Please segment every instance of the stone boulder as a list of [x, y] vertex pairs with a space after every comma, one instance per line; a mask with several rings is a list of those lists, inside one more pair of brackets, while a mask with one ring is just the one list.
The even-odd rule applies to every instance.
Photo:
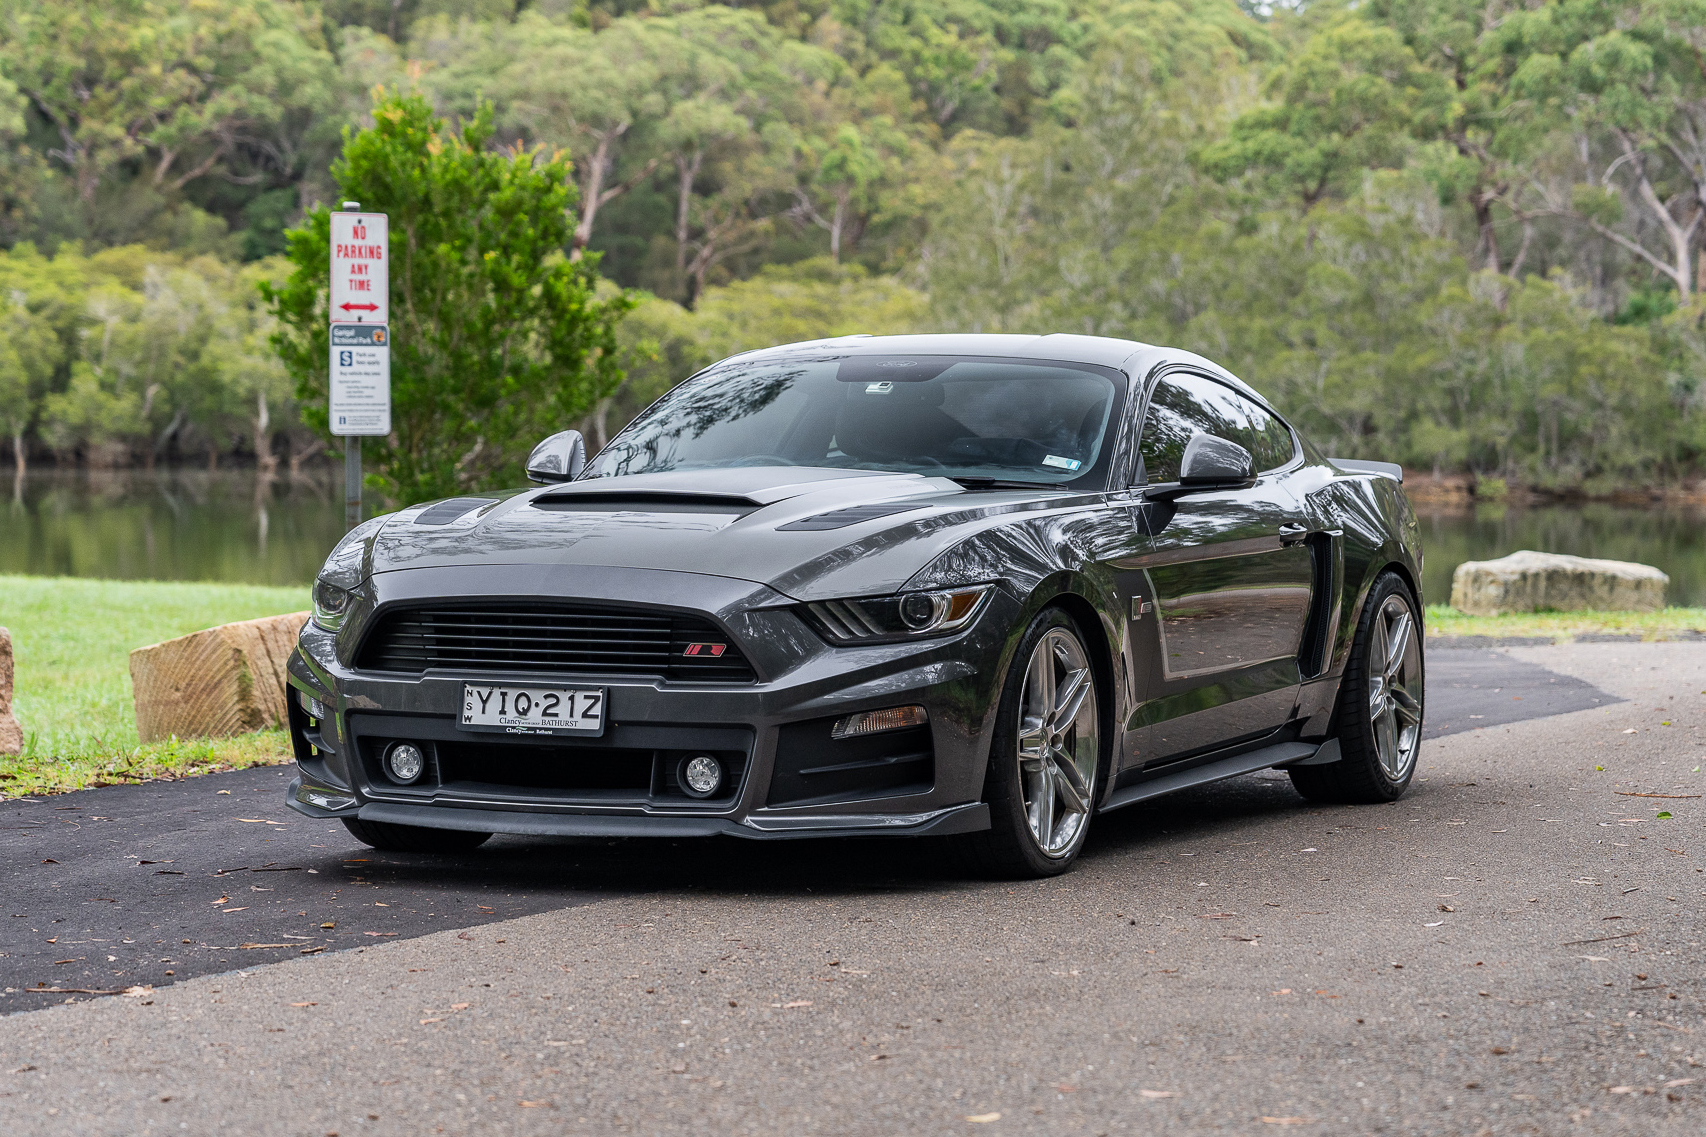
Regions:
[[0, 626], [0, 755], [19, 755], [22, 751], [23, 737], [21, 727], [13, 712], [14, 682], [15, 675], [12, 640], [8, 629]]
[[1658, 611], [1664, 607], [1668, 575], [1647, 565], [1523, 550], [1496, 560], [1460, 563], [1454, 574], [1450, 605], [1470, 615], [1496, 615], [1541, 611]]
[[180, 738], [228, 736], [282, 725], [286, 720], [286, 661], [309, 614], [304, 612], [223, 625], [131, 651], [130, 658], [138, 733], [144, 743], [160, 741], [174, 735]]

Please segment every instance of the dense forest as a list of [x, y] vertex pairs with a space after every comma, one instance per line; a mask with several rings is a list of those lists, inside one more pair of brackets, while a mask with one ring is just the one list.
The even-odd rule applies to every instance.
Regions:
[[1706, 469], [1706, 260], [1706, 0], [1376, 0], [1275, 4], [1243, 0], [791, 0], [747, 5], [681, 0], [0, 0], [0, 445], [24, 460], [111, 465], [236, 459], [297, 466], [324, 447], [301, 421], [256, 283], [283, 279], [286, 230], [339, 192], [328, 172], [350, 132], [370, 125], [376, 88], [422, 94], [452, 123], [493, 107], [491, 146], [567, 153], [575, 186], [563, 256], [595, 264], [607, 290], [633, 290], [639, 302], [619, 325], [624, 382], [584, 423], [595, 445], [665, 387], [721, 354], [768, 343], [864, 330], [1076, 331], [1179, 344], [1220, 360], [1267, 394], [1329, 450], [1569, 493], [1683, 485]]

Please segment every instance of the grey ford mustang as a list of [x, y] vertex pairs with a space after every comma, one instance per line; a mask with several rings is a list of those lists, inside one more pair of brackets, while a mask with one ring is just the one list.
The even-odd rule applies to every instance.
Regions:
[[528, 463], [538, 489], [466, 496], [406, 509], [359, 525], [332, 552], [314, 587], [314, 612], [290, 661], [290, 728], [299, 767], [289, 804], [313, 818], [336, 818], [375, 848], [423, 852], [471, 849], [494, 833], [597, 836], [952, 836], [984, 872], [1027, 877], [1063, 872], [1082, 849], [1093, 815], [1185, 787], [1279, 766], [1306, 798], [1338, 802], [1394, 801], [1414, 774], [1422, 720], [1421, 546], [1397, 466], [1325, 458], [1250, 388], [1215, 364], [1184, 351], [1072, 334], [845, 337], [745, 353], [712, 366], [668, 392], [589, 461], [575, 431], [545, 439]]

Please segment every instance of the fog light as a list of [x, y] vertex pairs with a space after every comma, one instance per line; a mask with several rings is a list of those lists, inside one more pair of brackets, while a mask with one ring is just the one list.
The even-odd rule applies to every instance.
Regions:
[[385, 763], [389, 776], [398, 784], [409, 784], [419, 779], [424, 770], [425, 762], [424, 755], [418, 747], [409, 743], [394, 743], [386, 754]]
[[905, 706], [864, 712], [844, 717], [836, 722], [832, 730], [832, 738], [837, 739], [926, 725], [929, 721], [926, 709], [921, 706]]
[[709, 798], [721, 788], [724, 778], [723, 768], [717, 758], [704, 754], [687, 757], [680, 768], [679, 781], [685, 791], [692, 796], [700, 798]]
[[299, 703], [303, 710], [311, 717], [318, 720], [323, 720], [328, 717], [324, 705], [304, 691], [299, 690], [297, 694]]

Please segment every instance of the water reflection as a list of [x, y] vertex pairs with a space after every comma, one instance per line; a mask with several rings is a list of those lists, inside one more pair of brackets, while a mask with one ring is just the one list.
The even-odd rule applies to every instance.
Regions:
[[1461, 561], [1492, 559], [1522, 549], [1637, 562], [1656, 566], [1671, 576], [1666, 601], [1679, 606], [1706, 606], [1706, 509], [1695, 507], [1634, 508], [1606, 503], [1575, 506], [1513, 507], [1487, 504], [1468, 510], [1428, 510], [1424, 505], [1417, 508], [1425, 554], [1423, 593], [1429, 603], [1448, 603], [1452, 572]]
[[336, 472], [316, 471], [297, 477], [260, 478], [253, 471], [62, 471], [49, 469], [14, 479], [12, 500], [0, 512], [0, 572], [128, 579], [228, 581], [288, 585], [308, 583], [344, 530]]

